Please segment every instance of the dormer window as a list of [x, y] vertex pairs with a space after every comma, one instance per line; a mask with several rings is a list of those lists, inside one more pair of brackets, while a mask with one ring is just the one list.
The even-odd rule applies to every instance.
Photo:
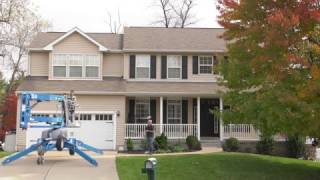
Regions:
[[88, 78], [95, 79], [99, 77], [100, 65], [100, 60], [99, 55], [74, 54], [54, 54], [52, 59], [53, 71], [53, 77], [56, 78], [64, 78], [77, 79], [81, 79]]

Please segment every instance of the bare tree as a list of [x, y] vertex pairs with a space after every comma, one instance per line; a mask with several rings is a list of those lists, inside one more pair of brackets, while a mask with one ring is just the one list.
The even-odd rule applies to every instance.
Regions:
[[170, 27], [178, 27], [183, 28], [192, 24], [196, 23], [195, 17], [191, 12], [192, 10], [195, 6], [195, 1], [197, 0], [155, 0], [156, 5], [161, 9], [161, 15], [159, 19], [154, 22], [154, 24], [159, 24], [167, 28]]
[[[10, 70], [5, 73], [9, 74], [8, 84], [5, 89], [6, 94], [14, 90], [15, 86], [16, 79], [24, 75], [24, 71], [21, 66], [26, 58], [25, 57], [27, 53], [27, 46], [35, 35], [45, 26], [48, 24], [40, 19], [29, 6], [29, 2], [26, 0], [8, 0], [8, 2], [13, 3], [18, 3], [19, 1], [19, 6], [5, 6], [11, 9], [10, 20], [6, 22], [1, 24], [0, 37], [0, 53], [4, 61], [4, 66]], [[11, 13], [13, 12], [20, 12], [18, 13]]]
[[191, 10], [194, 8], [195, 4], [195, 0], [183, 0], [180, 4], [178, 0], [178, 4], [175, 4], [171, 3], [170, 5], [176, 16], [175, 25], [178, 27], [183, 28], [185, 27], [196, 23], [196, 21], [193, 14], [191, 14]]
[[154, 22], [156, 24], [160, 24], [165, 27], [167, 28], [171, 26], [173, 18], [172, 10], [170, 4], [170, 0], [156, 0], [156, 6], [160, 8], [161, 8], [161, 14], [159, 19]]
[[112, 14], [107, 9], [107, 17], [108, 15], [107, 24], [110, 32], [113, 33], [117, 34], [120, 33], [121, 30], [123, 26], [121, 20], [120, 11], [118, 8], [117, 17], [118, 18], [113, 18]]

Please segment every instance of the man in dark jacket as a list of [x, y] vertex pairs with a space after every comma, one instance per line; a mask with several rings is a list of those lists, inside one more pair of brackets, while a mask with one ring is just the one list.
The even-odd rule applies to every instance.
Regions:
[[152, 124], [152, 120], [151, 116], [148, 116], [147, 119], [147, 125], [145, 129], [146, 131], [147, 148], [147, 152], [150, 154], [152, 154], [154, 149], [153, 147], [154, 139], [154, 126]]

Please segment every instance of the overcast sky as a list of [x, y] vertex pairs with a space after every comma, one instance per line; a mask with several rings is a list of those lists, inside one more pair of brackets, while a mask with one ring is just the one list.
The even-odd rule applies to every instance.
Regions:
[[[117, 17], [118, 8], [120, 11], [122, 22], [125, 26], [150, 26], [152, 22], [156, 19], [159, 10], [154, 4], [154, 0], [30, 0], [37, 8], [41, 16], [51, 22], [53, 31], [67, 31], [76, 26], [87, 32], [104, 32], [108, 31], [108, 27], [106, 23], [107, 17], [107, 9], [116, 17]], [[197, 0], [197, 4], [193, 11], [199, 21], [192, 27], [219, 27], [216, 21], [217, 12], [215, 8], [215, 2], [218, 0]]]

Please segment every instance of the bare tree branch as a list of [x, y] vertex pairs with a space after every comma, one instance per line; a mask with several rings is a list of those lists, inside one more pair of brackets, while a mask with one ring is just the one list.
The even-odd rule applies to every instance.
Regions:
[[161, 10], [161, 15], [159, 19], [154, 22], [155, 24], [159, 24], [167, 28], [170, 27], [178, 27], [183, 28], [189, 25], [195, 24], [196, 22], [194, 19], [194, 15], [191, 14], [191, 10], [194, 8], [196, 0], [155, 0], [158, 6]]
[[107, 9], [107, 15], [108, 17], [107, 24], [110, 32], [113, 33], [117, 34], [120, 33], [121, 30], [123, 26], [121, 20], [120, 10], [118, 8], [117, 16], [118, 16], [117, 18], [113, 18], [112, 14]]

